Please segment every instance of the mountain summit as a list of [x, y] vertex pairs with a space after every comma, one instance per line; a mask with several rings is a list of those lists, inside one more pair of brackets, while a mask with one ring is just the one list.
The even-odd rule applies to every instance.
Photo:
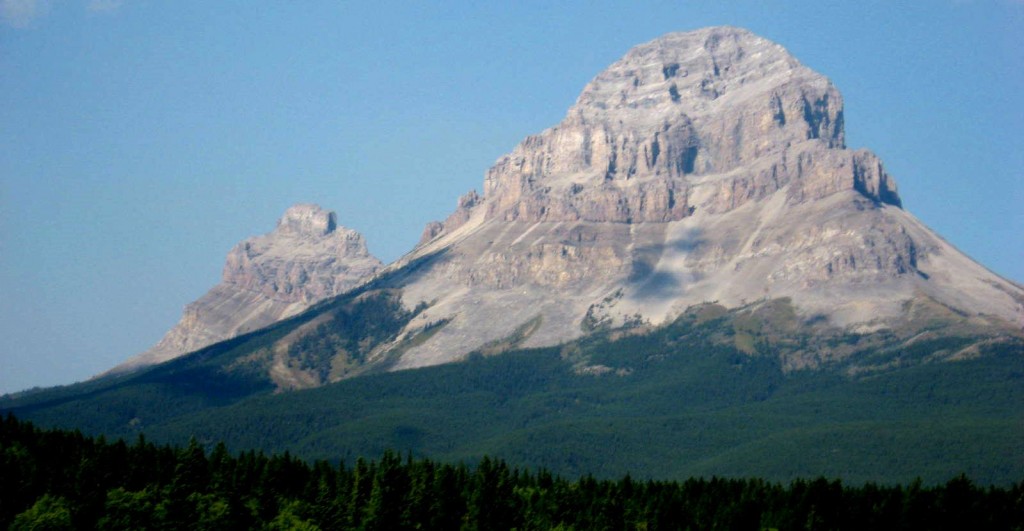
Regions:
[[[675, 320], [695, 306], [713, 304], [734, 310], [785, 314], [785, 332], [819, 338], [813, 345], [765, 348], [788, 369], [815, 367], [885, 346], [898, 358], [901, 347], [942, 334], [974, 338], [939, 358], [972, 356], [979, 344], [1023, 335], [1024, 289], [973, 262], [903, 209], [895, 182], [874, 153], [846, 147], [842, 96], [828, 79], [801, 64], [782, 47], [740, 28], [718, 27], [664, 36], [636, 47], [588, 83], [561, 123], [524, 140], [486, 172], [482, 195], [473, 190], [462, 197], [447, 220], [429, 223], [417, 248], [364, 284], [380, 267], [356, 232], [337, 226], [335, 215], [310, 204], [289, 208], [272, 233], [243, 242], [229, 253], [222, 283], [186, 309], [185, 317], [157, 346], [117, 369], [148, 365], [256, 329], [309, 308], [312, 303], [361, 285], [361, 294], [325, 307], [262, 354], [279, 388], [313, 386], [373, 371], [429, 366], [462, 359], [470, 353], [562, 344], [601, 329], [658, 325]], [[351, 325], [373, 321], [381, 330], [374, 331], [353, 344]], [[753, 339], [736, 337], [736, 347], [754, 354]], [[874, 337], [853, 347], [834, 337]], [[891, 360], [875, 358], [865, 364], [882, 368]]]
[[828, 79], [801, 64], [782, 47], [742, 29], [717, 27], [667, 35], [636, 47], [590, 82], [560, 124], [527, 138], [486, 173], [483, 196], [470, 191], [446, 221], [429, 225], [418, 248], [393, 266], [406, 305], [430, 304], [409, 326], [443, 321], [447, 325], [422, 344], [404, 351], [396, 367], [414, 367], [452, 361], [487, 344], [512, 338], [521, 346], [551, 345], [574, 338], [597, 326], [667, 322], [690, 306], [711, 301], [733, 308], [769, 299], [789, 298], [800, 319], [858, 333], [919, 329], [925, 321], [964, 322], [1020, 333], [1024, 290], [972, 261], [902, 209], [896, 185], [873, 152], [846, 148], [842, 96]]
[[[589, 83], [561, 123], [525, 140], [487, 172], [482, 193], [466, 193], [446, 220], [429, 224], [418, 247], [381, 271], [358, 235], [338, 226], [334, 216], [308, 204], [289, 209], [272, 233], [240, 243], [228, 256], [223, 282], [189, 308], [181, 324], [134, 366], [179, 357], [139, 371], [0, 399], [0, 408], [43, 425], [61, 425], [128, 439], [144, 431], [148, 441], [224, 440], [233, 447], [285, 450], [308, 457], [350, 460], [389, 449], [455, 461], [498, 455], [565, 474], [636, 474], [640, 477], [763, 476], [774, 482], [825, 474], [853, 481], [943, 481], [963, 471], [982, 482], [1018, 482], [1024, 468], [1020, 455], [1024, 360], [1024, 289], [973, 262], [902, 209], [895, 183], [874, 154], [845, 147], [841, 95], [826, 78], [801, 65], [781, 47], [743, 30], [725, 27], [668, 35], [635, 48]], [[180, 357], [180, 352], [237, 335]]]
[[114, 368], [111, 372], [122, 372], [159, 363], [229, 338], [261, 328], [307, 309], [315, 302], [347, 291], [375, 273], [383, 264], [368, 252], [363, 236], [356, 231], [337, 225], [337, 214], [312, 204], [298, 204], [287, 209], [272, 232], [248, 239], [238, 244], [228, 253], [220, 284], [186, 307], [182, 319], [154, 347]]

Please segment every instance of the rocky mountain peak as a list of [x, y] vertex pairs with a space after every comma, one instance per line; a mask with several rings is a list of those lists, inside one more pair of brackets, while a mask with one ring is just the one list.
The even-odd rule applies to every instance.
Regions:
[[[845, 148], [842, 96], [827, 78], [803, 66], [779, 45], [737, 28], [722, 27], [670, 34], [634, 48], [588, 83], [561, 123], [525, 139], [485, 173], [484, 194], [466, 193], [446, 220], [428, 225], [417, 248], [395, 263], [373, 285], [401, 298], [410, 319], [393, 341], [375, 346], [360, 363], [393, 370], [455, 361], [474, 351], [493, 352], [515, 347], [550, 346], [608, 327], [656, 325], [669, 322], [693, 307], [711, 302], [733, 310], [783, 299], [793, 321], [861, 335], [881, 330], [910, 342], [938, 320], [996, 334], [1019, 333], [1024, 317], [1024, 290], [970, 260], [902, 209], [895, 183], [874, 153]], [[229, 252], [222, 283], [187, 308], [185, 317], [143, 361], [156, 362], [271, 323], [360, 284], [380, 268], [358, 233], [337, 224], [335, 215], [314, 205], [296, 205], [287, 211], [273, 232], [245, 240]], [[795, 369], [828, 362], [851, 352], [839, 347], [798, 353], [782, 362]], [[343, 350], [329, 353], [340, 367], [354, 361]]]
[[[671, 33], [635, 47], [598, 75], [584, 88], [568, 116], [581, 115], [585, 118], [610, 124], [621, 122], [625, 128], [640, 129], [661, 127], [665, 121], [672, 122], [684, 115], [693, 118], [715, 112], [718, 103], [740, 103], [744, 100], [769, 96], [796, 78], [802, 85], [810, 85], [822, 93], [827, 91], [830, 83], [825, 77], [804, 67], [782, 47], [745, 30], [729, 27], [715, 27], [684, 33]], [[839, 129], [826, 137], [842, 136], [841, 123]], [[841, 99], [830, 103], [841, 111]]]
[[221, 283], [186, 307], [181, 321], [153, 348], [117, 367], [115, 371], [128, 370], [164, 361], [226, 339], [263, 327], [304, 310], [318, 301], [348, 291], [375, 274], [384, 265], [369, 253], [363, 236], [356, 231], [337, 224], [337, 214], [314, 204], [298, 204], [288, 208], [270, 233], [246, 239], [233, 247], [227, 255]]
[[762, 197], [812, 172], [818, 158], [844, 154], [846, 171], [831, 183], [808, 190], [793, 189], [793, 201], [854, 188], [876, 201], [899, 205], [895, 184], [872, 155], [845, 151], [842, 96], [827, 78], [802, 65], [782, 47], [745, 30], [729, 27], [716, 27], [685, 33], [672, 33], [636, 47], [589, 82], [560, 124], [527, 138], [488, 171], [484, 185], [486, 217], [506, 220], [565, 221], [662, 222], [684, 219], [699, 208], [732, 209], [746, 203], [746, 196], [708, 205], [694, 204], [695, 187], [717, 175], [746, 187], [756, 181], [754, 188], [742, 191], [752, 199]]
[[827, 78], [803, 65], [779, 45], [736, 27], [714, 27], [683, 33], [672, 33], [635, 47], [592, 79], [560, 123], [525, 139], [486, 172], [482, 196], [468, 193], [446, 221], [429, 225], [417, 250], [395, 266], [417, 263], [419, 268], [401, 288], [407, 304], [432, 303], [413, 325], [446, 322], [428, 342], [404, 352], [399, 368], [450, 361], [484, 343], [528, 336], [525, 346], [553, 345], [604, 325], [667, 322], [690, 306], [713, 300], [732, 308], [771, 298], [789, 297], [801, 316], [862, 332], [902, 326], [915, 330], [906, 308], [937, 302], [962, 314], [1004, 324], [1022, 322], [1022, 288], [990, 273], [942, 240], [902, 209], [895, 182], [874, 153], [845, 147], [843, 96]]
[[[691, 154], [703, 159], [682, 161], [688, 173], [724, 171], [753, 156], [765, 156], [767, 152], [748, 153], [736, 152], [737, 145], [719, 145], [719, 154], [699, 131], [709, 120], [720, 121], [724, 117], [726, 126], [746, 133], [748, 138], [771, 137], [777, 147], [810, 139], [820, 139], [830, 147], [844, 147], [842, 98], [827, 78], [803, 66], [781, 46], [739, 28], [715, 27], [686, 33], [672, 33], [636, 47], [592, 80], [585, 88], [568, 115], [567, 121], [578, 120], [641, 136], [665, 136], [670, 129], [681, 129], [699, 138], [681, 138], [680, 155], [689, 147], [699, 148]], [[749, 108], [748, 112], [721, 114], [725, 108]], [[672, 144], [671, 139], [661, 138], [661, 144]]]
[[334, 232], [337, 227], [337, 217], [334, 212], [323, 210], [319, 205], [311, 204], [297, 204], [288, 208], [278, 222], [276, 231], [313, 236], [324, 236]]
[[223, 281], [244, 290], [259, 292], [272, 299], [290, 303], [299, 302], [308, 304], [351, 288], [355, 281], [375, 272], [382, 265], [379, 260], [371, 256], [362, 235], [354, 230], [336, 224], [336, 214], [313, 204], [299, 204], [288, 208], [280, 219], [275, 230], [267, 234], [250, 238], [238, 244], [229, 252], [223, 272]]

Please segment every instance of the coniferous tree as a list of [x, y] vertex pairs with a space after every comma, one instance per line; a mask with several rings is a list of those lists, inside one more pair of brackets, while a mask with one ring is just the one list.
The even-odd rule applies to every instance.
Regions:
[[409, 456], [406, 461], [405, 467], [408, 475], [408, 490], [401, 514], [401, 527], [408, 529], [419, 528], [424, 528], [429, 524], [435, 466], [429, 461], [415, 461]]
[[134, 529], [146, 529], [153, 528], [156, 523], [154, 519], [155, 507], [155, 501], [158, 497], [158, 493], [151, 489], [146, 489], [138, 491], [127, 491], [122, 487], [118, 487], [107, 492], [103, 516], [98, 520], [97, 528], [113, 530]]
[[267, 456], [250, 451], [231, 456], [221, 444], [208, 455], [194, 439], [185, 448], [158, 447], [140, 438], [130, 446], [69, 432], [39, 430], [9, 418], [0, 420], [0, 529], [318, 529], [636, 529], [955, 529], [1024, 529], [1024, 481], [1008, 487], [979, 487], [963, 475], [938, 486], [925, 486], [919, 480], [908, 486], [847, 486], [827, 479], [796, 480], [785, 486], [756, 479], [689, 479], [683, 482], [597, 479], [589, 476], [572, 481], [539, 469], [536, 473], [510, 468], [505, 462], [486, 457], [475, 467], [433, 463], [386, 451], [379, 461], [358, 460], [352, 470], [320, 461], [310, 464], [286, 454]]
[[358, 529], [362, 526], [366, 507], [372, 493], [375, 471], [375, 465], [369, 464], [363, 459], [359, 458], [354, 466], [348, 505], [348, 525], [354, 529]]
[[401, 526], [403, 508], [408, 490], [408, 479], [401, 463], [401, 458], [396, 454], [390, 451], [385, 451], [373, 476], [370, 496], [366, 505], [362, 528], [369, 530], [386, 530], [397, 529]]
[[450, 465], [440, 465], [434, 472], [430, 510], [430, 520], [428, 528], [435, 529], [458, 529], [461, 525], [466, 508], [461, 486], [466, 482], [466, 469], [461, 465], [457, 468]]
[[12, 531], [47, 531], [70, 530], [75, 529], [67, 501], [63, 498], [52, 496], [46, 493], [28, 509], [16, 516], [8, 529]]

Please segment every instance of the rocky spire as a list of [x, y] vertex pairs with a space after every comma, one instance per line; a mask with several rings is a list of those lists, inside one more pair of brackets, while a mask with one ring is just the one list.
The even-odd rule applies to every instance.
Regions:
[[335, 213], [310, 204], [299, 204], [288, 208], [272, 233], [247, 239], [234, 247], [228, 254], [223, 273], [223, 282], [242, 290], [258, 292], [275, 301], [308, 304], [345, 291], [381, 267], [381, 261], [370, 255], [362, 235], [356, 231], [337, 225]]
[[315, 237], [325, 236], [333, 232], [337, 227], [337, 217], [334, 212], [323, 210], [320, 206], [313, 204], [298, 204], [288, 208], [278, 222], [276, 231], [283, 233], [290, 233]]
[[383, 264], [367, 250], [364, 238], [357, 231], [337, 225], [337, 214], [312, 204], [298, 204], [287, 209], [271, 233], [246, 239], [228, 252], [221, 282], [200, 298], [187, 306], [180, 322], [168, 332], [156, 346], [117, 367], [113, 371], [130, 370], [164, 361], [231, 337], [257, 329], [304, 310], [316, 302], [344, 292], [356, 286], [376, 273]]

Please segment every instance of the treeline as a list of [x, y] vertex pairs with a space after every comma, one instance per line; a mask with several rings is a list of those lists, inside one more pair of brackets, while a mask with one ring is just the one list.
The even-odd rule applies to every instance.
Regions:
[[10, 415], [0, 421], [0, 529], [688, 529], [1024, 529], [1024, 481], [1006, 488], [980, 487], [961, 475], [940, 486], [883, 486], [871, 484], [855, 487], [824, 479], [798, 480], [786, 486], [755, 479], [691, 479], [684, 481], [599, 480], [589, 477], [571, 481], [545, 472], [519, 469], [486, 457], [474, 466], [445, 464], [386, 452], [379, 461], [360, 460], [352, 465], [302, 461], [286, 453], [270, 455], [250, 451], [232, 455], [221, 443], [208, 451], [194, 440], [185, 448], [153, 445], [141, 436], [132, 444], [87, 437], [78, 432], [41, 430]]

